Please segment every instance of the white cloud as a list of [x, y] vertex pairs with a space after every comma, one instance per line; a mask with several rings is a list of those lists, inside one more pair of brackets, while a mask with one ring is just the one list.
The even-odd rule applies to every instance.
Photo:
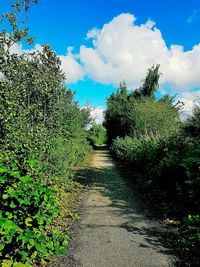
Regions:
[[100, 32], [101, 31], [96, 28], [94, 28], [88, 32], [86, 37], [86, 41], [88, 39], [92, 39], [97, 37]]
[[67, 51], [67, 55], [65, 56], [63, 55], [59, 56], [61, 60], [61, 65], [63, 72], [64, 72], [68, 82], [70, 83], [74, 83], [80, 80], [84, 77], [84, 72], [82, 66], [78, 63], [77, 59], [77, 55], [72, 54], [72, 47], [69, 47]]
[[178, 99], [181, 101], [185, 104], [182, 109], [182, 111], [186, 113], [187, 114], [191, 114], [193, 109], [195, 105], [199, 105], [200, 107], [200, 90], [192, 92], [184, 92], [182, 93], [180, 98]]
[[163, 74], [161, 79], [161, 83], [168, 83], [176, 88], [178, 93], [180, 90], [184, 91], [191, 87], [196, 87], [200, 85], [200, 44], [194, 46], [192, 50], [184, 52], [184, 47], [177, 45], [172, 45], [169, 49], [167, 46], [160, 30], [155, 27], [155, 23], [149, 19], [146, 23], [139, 25], [135, 24], [136, 19], [134, 15], [130, 14], [121, 14], [102, 27], [102, 29], [93, 29], [88, 32], [87, 37], [92, 39], [93, 47], [80, 46], [80, 58], [84, 66], [85, 72], [91, 79], [104, 84], [111, 84], [118, 85], [120, 80], [125, 79], [129, 87], [133, 87], [138, 86], [143, 78], [145, 77], [147, 69], [154, 64], [160, 64], [161, 66], [160, 70]]
[[102, 124], [103, 120], [104, 120], [104, 116], [103, 111], [104, 113], [104, 108], [100, 106], [96, 106], [98, 107], [90, 107], [90, 112], [91, 116], [96, 123], [98, 124]]
[[[145, 76], [148, 68], [155, 64], [161, 64], [160, 71], [163, 74], [160, 81], [162, 85], [168, 84], [174, 94], [176, 93], [188, 103], [192, 101], [190, 97], [183, 94], [193, 87], [200, 88], [200, 44], [195, 45], [191, 50], [185, 51], [183, 46], [173, 44], [168, 48], [160, 30], [155, 26], [155, 22], [149, 20], [143, 24], [137, 25], [136, 18], [133, 14], [125, 13], [113, 18], [111, 21], [103, 25], [101, 29], [94, 28], [87, 32], [86, 39], [91, 39], [93, 45], [89, 46], [81, 46], [79, 55], [73, 53], [73, 48], [69, 47], [66, 55], [60, 55], [63, 70], [69, 83], [74, 83], [84, 78], [84, 76], [88, 76], [93, 80], [105, 84], [110, 84], [118, 86], [120, 80], [125, 79], [129, 88], [132, 87], [134, 88], [140, 86], [142, 80]], [[12, 48], [12, 52], [20, 54], [26, 52], [30, 52], [42, 49], [42, 46], [37, 44], [32, 50], [24, 50], [21, 44], [15, 44]], [[195, 93], [189, 93], [192, 95]]]
[[38, 51], [42, 51], [42, 46], [40, 44], [36, 44], [33, 48], [29, 49], [23, 49], [22, 44], [20, 43], [15, 43], [11, 46], [10, 51], [11, 54], [16, 54], [21, 55], [25, 53], [30, 53]]

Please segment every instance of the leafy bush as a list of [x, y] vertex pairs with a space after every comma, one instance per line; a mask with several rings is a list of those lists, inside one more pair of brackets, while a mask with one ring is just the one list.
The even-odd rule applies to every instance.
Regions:
[[[153, 185], [159, 186], [160, 190], [165, 191], [167, 194], [175, 196], [181, 192], [182, 197], [186, 198], [185, 197], [186, 184], [190, 176], [186, 168], [186, 163], [189, 159], [188, 154], [188, 150], [190, 151], [189, 154], [195, 149], [191, 143], [183, 138], [181, 135], [178, 136], [174, 135], [169, 137], [163, 137], [163, 138], [151, 136], [147, 137], [143, 136], [139, 138], [134, 138], [126, 137], [125, 139], [119, 138], [114, 141], [112, 147], [111, 147], [114, 154], [120, 159], [124, 161], [131, 166], [133, 170], [143, 175], [144, 179], [153, 181]], [[195, 182], [197, 182], [196, 176], [195, 177]], [[189, 198], [189, 190], [188, 192], [188, 200]]]
[[40, 168], [33, 159], [26, 161], [28, 169], [26, 173], [24, 173], [17, 167], [17, 162], [13, 162], [11, 166], [6, 166], [4, 162], [6, 155], [1, 153], [0, 162], [0, 200], [1, 204], [0, 219], [0, 244], [0, 256], [1, 260], [10, 260], [14, 262], [22, 262], [28, 264], [38, 263], [45, 260], [49, 260], [49, 256], [55, 253], [58, 254], [65, 252], [67, 242], [66, 235], [53, 228], [52, 227], [55, 218], [59, 217], [59, 207], [56, 203], [52, 189], [44, 185], [41, 180], [40, 174], [42, 170]]
[[147, 134], [151, 134], [163, 136], [177, 132], [180, 126], [179, 113], [179, 104], [174, 102], [174, 98], [167, 95], [160, 99], [159, 100], [155, 98], [154, 94], [157, 88], [160, 75], [158, 72], [159, 66], [155, 67], [153, 66], [148, 72], [143, 84], [142, 87], [129, 93], [125, 83], [120, 83], [120, 88], [107, 99], [107, 108], [105, 112], [105, 120], [104, 125], [108, 134], [108, 143], [111, 144], [114, 139], [118, 137], [123, 137], [127, 136], [136, 137]]
[[107, 136], [105, 128], [101, 125], [93, 124], [89, 131], [88, 132], [88, 140], [92, 146], [99, 146], [105, 144], [107, 140]]
[[200, 201], [199, 197], [200, 191], [200, 148], [199, 144], [188, 139], [183, 135], [174, 135], [162, 138], [158, 137], [147, 137], [133, 138], [127, 137], [123, 139], [118, 137], [113, 143], [111, 148], [114, 155], [125, 163], [127, 168], [139, 176], [140, 178], [137, 182], [143, 187], [142, 192], [150, 195], [152, 200], [159, 204], [159, 209], [164, 204], [165, 209], [163, 211], [169, 216], [184, 218], [182, 226], [180, 229], [181, 236], [180, 240], [181, 253], [187, 258], [189, 262], [194, 262], [196, 264], [200, 262], [199, 248], [200, 242]]
[[200, 236], [200, 226], [199, 222], [200, 210], [200, 201], [199, 197], [200, 191], [200, 107], [196, 106], [191, 116], [185, 122], [181, 121], [179, 111], [182, 104], [180, 100], [175, 103], [175, 96], [164, 95], [161, 99], [156, 99], [155, 92], [159, 85], [159, 64], [149, 69], [141, 87], [129, 93], [125, 83], [120, 83], [120, 88], [107, 99], [107, 108], [105, 112], [105, 120], [104, 124], [108, 134], [108, 142], [111, 146], [111, 150], [114, 156], [119, 160], [123, 162], [123, 169], [128, 169], [129, 177], [133, 178], [138, 187], [151, 204], [151, 211], [155, 206], [158, 212], [162, 211], [164, 216], [172, 216], [184, 220], [183, 234], [184, 238], [180, 238], [183, 250], [188, 252], [196, 258], [191, 261], [194, 266], [199, 266], [200, 262], [199, 248]]
[[19, 55], [11, 53], [11, 46], [21, 41], [32, 43], [33, 39], [28, 36], [28, 29], [20, 24], [20, 19], [23, 19], [23, 10], [28, 11], [31, 2], [37, 3], [37, 0], [19, 0], [12, 4], [12, 11], [4, 14], [0, 20], [0, 24], [10, 25], [10, 33], [4, 30], [0, 32], [0, 115], [0, 147], [1, 151], [0, 160], [0, 242], [0, 260], [6, 266], [11, 266], [14, 261], [14, 266], [40, 264], [49, 259], [54, 253], [58, 254], [63, 253], [67, 242], [67, 233], [59, 231], [54, 223], [54, 219], [62, 219], [58, 203], [62, 203], [62, 195], [78, 184], [73, 181], [74, 169], [81, 165], [90, 150], [85, 129], [90, 120], [89, 111], [80, 108], [74, 98], [74, 94], [71, 90], [67, 90], [65, 84], [65, 77], [61, 69], [61, 61], [48, 45], [43, 46], [41, 51]]

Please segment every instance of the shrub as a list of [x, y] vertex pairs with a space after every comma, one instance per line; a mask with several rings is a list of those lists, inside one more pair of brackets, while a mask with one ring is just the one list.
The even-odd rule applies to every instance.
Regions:
[[200, 257], [199, 253], [200, 237], [200, 201], [199, 197], [200, 191], [200, 147], [198, 143], [194, 142], [182, 135], [172, 135], [172, 136], [161, 138], [155, 137], [143, 138], [145, 137], [135, 138], [127, 137], [123, 139], [118, 137], [113, 143], [111, 149], [115, 156], [126, 164], [125, 166], [140, 177], [139, 183], [142, 188], [142, 192], [152, 197], [147, 200], [153, 200], [160, 207], [163, 203], [165, 208], [163, 211], [169, 216], [183, 218], [182, 228], [179, 228], [181, 237], [179, 240], [181, 250], [181, 254], [190, 262], [194, 262], [195, 266], [198, 266]]
[[0, 231], [1, 235], [0, 239], [1, 243], [0, 248], [0, 256], [1, 260], [10, 260], [14, 262], [22, 262], [28, 264], [38, 263], [45, 260], [49, 260], [50, 255], [54, 253], [60, 254], [67, 250], [65, 246], [67, 242], [66, 235], [53, 228], [52, 227], [55, 218], [57, 218], [59, 214], [59, 207], [56, 203], [52, 189], [43, 184], [40, 177], [41, 167], [36, 164], [35, 159], [27, 160], [27, 172], [23, 173], [18, 167], [17, 162], [13, 162], [9, 167], [5, 165], [4, 160], [6, 156], [5, 154], [1, 154], [0, 161], [0, 200], [1, 204], [0, 219]]
[[92, 146], [100, 146], [106, 143], [107, 141], [107, 136], [105, 128], [101, 125], [94, 124], [93, 126], [92, 124], [92, 126], [88, 132], [88, 140]]
[[[23, 11], [28, 11], [31, 3], [37, 3], [37, 0], [20, 0], [12, 3], [12, 10], [2, 15], [0, 19], [1, 26], [5, 23], [10, 32], [4, 30], [0, 32], [0, 115], [0, 198], [0, 258], [4, 265], [8, 266], [15, 262], [13, 266], [40, 264], [50, 258], [54, 253], [59, 254], [63, 252], [67, 241], [67, 234], [57, 230], [53, 220], [62, 218], [58, 204], [62, 199], [60, 192], [70, 191], [77, 183], [73, 182], [74, 168], [81, 165], [90, 150], [85, 129], [86, 125], [90, 122], [88, 111], [80, 108], [74, 98], [74, 94], [71, 90], [67, 90], [65, 84], [65, 77], [61, 69], [61, 62], [59, 58], [49, 45], [44, 45], [41, 50], [20, 55], [12, 53], [10, 48], [13, 44], [25, 41], [31, 44], [33, 39], [28, 36], [28, 31], [22, 22], [23, 18]], [[37, 159], [37, 163], [33, 159]]]

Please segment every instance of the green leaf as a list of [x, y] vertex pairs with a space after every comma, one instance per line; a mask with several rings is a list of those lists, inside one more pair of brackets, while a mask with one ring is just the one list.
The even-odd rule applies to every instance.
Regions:
[[56, 254], [59, 255], [64, 254], [67, 250], [67, 249], [63, 247], [60, 247], [56, 249]]
[[13, 216], [11, 212], [6, 212], [7, 217], [8, 219], [12, 219]]
[[20, 180], [25, 183], [28, 183], [32, 181], [32, 179], [28, 176], [21, 176], [23, 177], [19, 177], [19, 181]]
[[34, 159], [30, 159], [28, 162], [31, 167], [34, 167], [36, 163], [36, 160]]
[[2, 263], [2, 267], [11, 267], [13, 265], [13, 261], [9, 260], [4, 260]]
[[23, 261], [27, 260], [28, 256], [28, 253], [27, 252], [22, 250], [23, 251], [19, 251], [19, 253], [22, 257], [22, 259]]
[[35, 243], [34, 239], [29, 239], [29, 242], [32, 247]]
[[0, 176], [0, 182], [6, 182], [7, 181], [7, 177], [5, 176]]
[[6, 236], [7, 242], [5, 243], [11, 243], [12, 239], [12, 236]]
[[16, 208], [18, 206], [15, 205], [13, 201], [12, 201], [10, 205], [11, 208]]
[[30, 267], [32, 266], [28, 263], [26, 263], [24, 264], [19, 262], [15, 262], [13, 265], [13, 267]]
[[5, 245], [4, 244], [0, 244], [0, 251], [2, 251], [4, 249]]
[[44, 221], [43, 216], [42, 218], [41, 216], [37, 218], [38, 224], [41, 225], [45, 222]]
[[24, 200], [20, 198], [16, 198], [19, 203], [22, 204], [24, 203]]
[[21, 240], [23, 244], [27, 242], [29, 239], [24, 235], [22, 234], [21, 233], [17, 239], [17, 241]]
[[37, 243], [35, 243], [35, 247], [38, 251], [43, 252], [43, 246], [41, 244]]
[[34, 238], [36, 234], [35, 233], [34, 231], [28, 229], [26, 230], [26, 234], [30, 239], [30, 243], [33, 237]]
[[54, 249], [54, 245], [52, 241], [50, 241], [46, 244], [47, 248], [48, 248], [52, 250]]
[[0, 166], [0, 173], [9, 173], [11, 171], [5, 166]]
[[26, 198], [23, 200], [23, 203], [25, 203], [23, 204], [30, 205], [30, 200]]
[[25, 219], [25, 223], [28, 227], [32, 226], [32, 220], [33, 222], [32, 218], [29, 217]]

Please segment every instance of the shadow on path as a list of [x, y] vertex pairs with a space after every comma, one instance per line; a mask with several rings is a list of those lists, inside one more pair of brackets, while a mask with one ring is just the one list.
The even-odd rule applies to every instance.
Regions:
[[[139, 245], [145, 247], [150, 247], [154, 246], [156, 250], [165, 254], [173, 255], [174, 254], [169, 241], [171, 232], [165, 227], [164, 227], [162, 223], [158, 221], [145, 218], [144, 212], [140, 208], [134, 197], [134, 194], [127, 180], [122, 178], [117, 172], [114, 163], [110, 164], [112, 161], [111, 157], [108, 151], [105, 149], [98, 152], [101, 156], [98, 163], [100, 162], [100, 166], [96, 167], [92, 167], [89, 172], [90, 184], [92, 188], [97, 188], [101, 195], [109, 199], [109, 205], [107, 202], [107, 208], [112, 207], [112, 215], [118, 217], [128, 216], [128, 221], [117, 226], [126, 229], [126, 231], [131, 232], [135, 234], [143, 235], [146, 242]], [[98, 225], [88, 225], [88, 227], [99, 227], [108, 226], [107, 224]], [[87, 206], [87, 208], [98, 208], [99, 210], [99, 205], [93, 204], [95, 205]], [[109, 225], [111, 227], [115, 227], [115, 223]]]
[[103, 150], [97, 150], [95, 154], [90, 168], [88, 174], [88, 180], [89, 188], [82, 197], [81, 204], [81, 218], [75, 245], [68, 255], [64, 255], [57, 266], [65, 266], [72, 267], [76, 266], [89, 267], [151, 267], [174, 266], [176, 259], [173, 255], [172, 249], [168, 246], [171, 233], [165, 228], [163, 224], [158, 221], [146, 218], [143, 211], [136, 202], [133, 191], [126, 180], [117, 171], [108, 151], [105, 149]]

